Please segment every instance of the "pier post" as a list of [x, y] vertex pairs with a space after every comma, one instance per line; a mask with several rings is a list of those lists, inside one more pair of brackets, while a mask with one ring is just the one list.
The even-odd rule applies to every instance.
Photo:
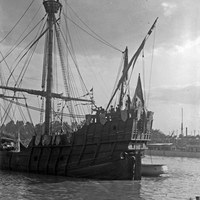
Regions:
[[135, 158], [135, 165], [134, 176], [134, 180], [141, 180], [141, 155], [140, 151], [136, 153]]

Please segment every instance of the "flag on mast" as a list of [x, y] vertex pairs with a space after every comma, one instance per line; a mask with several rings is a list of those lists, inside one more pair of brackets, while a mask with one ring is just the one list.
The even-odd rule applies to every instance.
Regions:
[[132, 105], [136, 108], [140, 107], [144, 107], [144, 101], [142, 87], [140, 76], [140, 75], [139, 73], [137, 85], [134, 96], [132, 101], [134, 105]]
[[142, 87], [140, 76], [140, 75], [139, 73], [138, 80], [134, 96], [133, 95], [132, 103], [133, 109], [134, 107], [137, 111], [137, 119], [139, 120], [141, 117], [142, 112], [143, 114], [144, 105], [144, 101]]

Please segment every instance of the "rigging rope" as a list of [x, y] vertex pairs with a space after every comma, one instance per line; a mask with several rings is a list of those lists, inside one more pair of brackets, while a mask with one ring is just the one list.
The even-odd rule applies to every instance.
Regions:
[[[116, 50], [122, 52], [120, 49], [114, 46], [108, 42], [94, 31], [84, 22], [72, 8], [67, 2], [65, 2], [70, 9], [72, 10], [75, 15], [88, 29], [96, 36], [98, 37], [96, 38], [97, 37], [92, 37], [103, 43], [104, 44], [105, 44], [110, 47], [111, 47]], [[85, 32], [87, 32], [86, 29]], [[90, 33], [89, 35], [91, 36]]]
[[[106, 98], [108, 98], [107, 95], [106, 91], [105, 93], [105, 87], [106, 89], [108, 88], [104, 86], [107, 84], [104, 81], [104, 80], [101, 75], [102, 74], [98, 74], [98, 76], [97, 77], [95, 72], [94, 74], [93, 67], [94, 64], [90, 61], [93, 59], [89, 56], [90, 58], [88, 59], [89, 52], [88, 54], [87, 47], [86, 49], [84, 44], [83, 46], [82, 43], [83, 40], [79, 38], [80, 34], [79, 33], [81, 32], [77, 31], [76, 32], [76, 40], [79, 44], [82, 49], [83, 47], [83, 52], [85, 61], [87, 61], [87, 66], [90, 66], [90, 71], [93, 72], [92, 76], [94, 76], [95, 80], [98, 80], [100, 78], [101, 80], [99, 84], [103, 83], [105, 84], [102, 84], [102, 89]], [[69, 29], [70, 28], [67, 28], [66, 33], [64, 31], [64, 35], [68, 35], [69, 37], [69, 41], [71, 45], [72, 50], [74, 54], [74, 58], [75, 56], [74, 50], [73, 48], [71, 35]], [[90, 93], [85, 85], [85, 83], [84, 82], [80, 80], [83, 84], [81, 84], [82, 90], [84, 95], [85, 94]], [[91, 106], [92, 106], [96, 107], [93, 102], [93, 104], [89, 106], [87, 106], [88, 111], [87, 112], [87, 113], [92, 111], [91, 108], [92, 110]], [[67, 26], [65, 27], [68, 27], [67, 22], [67, 18], [64, 18], [65, 22]], [[77, 66], [79, 65], [76, 62]], [[92, 98], [92, 96], [89, 97]], [[80, 78], [82, 78], [81, 76]], [[88, 77], [88, 74], [87, 75]]]
[[[23, 39], [13, 48], [11, 48], [8, 52], [3, 58], [4, 59], [0, 60], [0, 63], [2, 63], [15, 49], [29, 36], [36, 28], [44, 19], [46, 17], [46, 13], [45, 15], [32, 29], [28, 32], [30, 33], [27, 33]], [[32, 42], [28, 44], [24, 49], [28, 48], [28, 47]]]
[[149, 86], [148, 92], [147, 103], [147, 107], [148, 105], [150, 96], [151, 84], [152, 73], [153, 65], [153, 61], [154, 53], [155, 45], [156, 31], [156, 25], [155, 27], [154, 36], [153, 41], [153, 45], [152, 56], [150, 70]]
[[[11, 121], [12, 119], [9, 114], [10, 113], [7, 113], [7, 110], [8, 108], [5, 109], [5, 108], [6, 107], [1, 105], [1, 107], [4, 111], [3, 117], [1, 112], [1, 124], [4, 124], [6, 120], [3, 120], [5, 114], [7, 114], [8, 118], [9, 117]], [[1, 103], [0, 102], [0, 104], [1, 104]], [[4, 122], [3, 123], [3, 121], [4, 121]]]
[[[4, 124], [8, 116], [9, 116], [10, 119], [12, 119], [9, 115], [12, 105], [11, 101], [5, 110], [4, 108], [4, 112], [5, 111], [2, 117], [1, 121], [3, 121], [2, 125], [3, 124]], [[3, 120], [4, 118], [4, 122]]]
[[[26, 59], [25, 64], [21, 71], [17, 80], [14, 79], [15, 83], [15, 87], [17, 85], [19, 86], [22, 81], [23, 78], [30, 62], [33, 55], [37, 46], [38, 43], [38, 41], [34, 47], [34, 50], [30, 53], [30, 57], [27, 57], [27, 61]], [[24, 114], [23, 111], [22, 111], [20, 106], [17, 108], [19, 109], [19, 113], [20, 113], [24, 121], [26, 119]], [[29, 117], [29, 118], [32, 122], [32, 119], [29, 112], [28, 108], [27, 106], [27, 110]], [[11, 107], [10, 109], [8, 106], [9, 112], [10, 112]], [[15, 70], [16, 68], [17, 67], [19, 63], [16, 65]], [[38, 32], [37, 36], [39, 34], [39, 30]], [[16, 112], [13, 112], [13, 116], [14, 114]], [[8, 117], [5, 117], [5, 121], [6, 119]], [[44, 29], [43, 27], [42, 31]], [[13, 72], [10, 73], [13, 74]], [[10, 75], [9, 79], [11, 77]]]
[[[38, 42], [47, 31], [49, 29], [46, 29], [36, 40], [32, 40], [24, 49], [20, 54], [27, 48], [29, 49], [22, 55], [22, 56], [19, 60], [17, 64], [13, 70], [12, 71], [7, 81], [6, 85], [8, 85], [8, 83], [10, 79], [16, 68], [21, 61], [30, 50], [37, 42], [38, 44]], [[20, 57], [18, 56], [16, 59], [17, 59]]]
[[[28, 115], [31, 122], [33, 125], [33, 121], [30, 113], [29, 107], [25, 98], [25, 103], [27, 110]], [[20, 105], [19, 107], [21, 108]]]
[[[18, 109], [22, 118], [22, 119], [24, 122], [27, 121], [22, 109], [19, 105], [18, 108]], [[17, 101], [18, 101], [18, 100], [17, 99]], [[17, 106], [17, 105], [16, 104], [16, 106]]]
[[[43, 92], [44, 91], [45, 91], [46, 84], [47, 74], [47, 67], [48, 51], [48, 42], [47, 44], [48, 38], [48, 34], [46, 34], [46, 36], [44, 46], [44, 50], [43, 65], [42, 80], [41, 87]], [[44, 108], [45, 102], [45, 98], [41, 97], [41, 110], [45, 109]], [[40, 124], [42, 124], [44, 115], [43, 116], [43, 112], [40, 112]]]
[[25, 11], [22, 15], [18, 20], [14, 26], [12, 28], [0, 42], [1, 43], [6, 39], [15, 28], [21, 20], [25, 15], [27, 11], [28, 11], [32, 4], [33, 4], [34, 0], [31, 1], [31, 2]]
[[[21, 38], [26, 31], [32, 23], [35, 18], [40, 10], [42, 8], [40, 7], [35, 14], [28, 25], [23, 31], [16, 41], [11, 48], [7, 51], [6, 56], [7, 57], [11, 52], [12, 54], [12, 52], [15, 48], [19, 46], [19, 43], [20, 45], [25, 38], [20, 41]], [[29, 35], [31, 32], [28, 33], [28, 34]], [[40, 22], [36, 25], [37, 26]], [[42, 18], [41, 22], [43, 20]]]
[[97, 40], [107, 46], [113, 49], [122, 53], [123, 51], [117, 48], [110, 44], [99, 38], [94, 36], [90, 33], [84, 29], [76, 23], [63, 13], [62, 13], [64, 16], [65, 17], [75, 25], [83, 31], [89, 35], [93, 38]]
[[[142, 68], [143, 72], [143, 86], [144, 90], [143, 88], [144, 100], [144, 105], [146, 101], [146, 92], [145, 87], [146, 89], [145, 84], [145, 63], [144, 54], [144, 50], [143, 48], [142, 55], [142, 62], [143, 70]], [[144, 107], [146, 106], [145, 104]]]
[[[11, 103], [12, 105], [13, 103], [23, 107], [25, 107], [27, 106], [22, 103], [18, 102], [16, 102], [16, 101], [4, 98], [3, 99]], [[41, 112], [45, 112], [45, 111], [40, 109], [40, 108], [28, 105], [27, 105], [29, 109]], [[85, 115], [81, 115], [77, 114], [75, 116], [78, 118], [85, 118]], [[73, 117], [72, 116], [71, 114], [63, 113], [63, 116], [69, 117]], [[53, 110], [54, 113], [57, 114], [59, 113]]]
[[[112, 92], [110, 98], [111, 98], [114, 93], [115, 89], [117, 86], [117, 84], [121, 75], [122, 70], [124, 61], [124, 51], [121, 58], [120, 64], [118, 68], [117, 78], [116, 78]], [[115, 101], [114, 106], [116, 103]]]
[[[70, 34], [67, 28], [69, 40], [69, 42], [71, 45], [68, 44], [67, 37], [66, 39], [61, 29], [59, 29], [59, 33], [60, 32], [63, 39], [70, 55], [73, 61], [79, 76], [80, 80], [80, 81], [82, 84], [80, 85], [85, 87], [81, 89], [83, 89], [87, 91], [87, 93], [89, 93], [81, 75], [76, 59], [71, 40]], [[75, 88], [75, 85], [72, 85], [76, 82], [73, 76], [73, 73], [71, 72], [71, 68], [68, 67], [69, 72], [68, 75], [69, 76], [70, 73], [70, 77], [68, 77], [68, 80], [70, 79], [73, 81], [68, 82], [69, 88], [69, 89], [73, 94], [75, 96], [81, 96], [76, 93], [76, 90], [72, 89]], [[79, 112], [77, 109], [78, 109], [78, 108], [74, 106], [74, 109]], [[59, 26], [61, 26], [58, 23], [56, 24]], [[83, 109], [82, 112], [84, 112]]]
[[[83, 84], [84, 88], [88, 94], [88, 92], [89, 92], [85, 84], [82, 76], [79, 69], [77, 61], [75, 55], [72, 44], [71, 39], [71, 37], [69, 37], [71, 46], [72, 49], [70, 49], [69, 45], [68, 45], [66, 40], [62, 31], [61, 30], [61, 35], [64, 40], [65, 43], [72, 59], [74, 63], [76, 68], [82, 84]], [[71, 35], [69, 34], [68, 34], [69, 36]]]
[[[70, 96], [69, 81], [67, 83], [66, 75], [68, 74], [66, 70], [67, 70], [67, 66], [66, 68], [63, 57], [62, 44], [60, 38], [60, 28], [59, 26], [55, 26], [56, 37], [57, 39], [58, 44], [58, 48], [60, 59], [62, 70], [63, 78], [65, 89], [66, 94], [69, 98]], [[72, 117], [74, 113], [71, 101], [69, 102], [70, 106], [69, 108], [68, 106], [69, 111], [72, 115]], [[73, 118], [75, 119], [74, 116]]]
[[[74, 63], [78, 73], [81, 79], [82, 83], [83, 83], [86, 90], [88, 92], [87, 88], [84, 82], [79, 69], [76, 59], [72, 44], [71, 39], [69, 32], [68, 33], [69, 38], [71, 46], [72, 49], [71, 50], [67, 42], [67, 41], [64, 36], [63, 32], [62, 32], [60, 28], [60, 32], [62, 37], [63, 38], [67, 48], [69, 51], [71, 57]], [[58, 25], [59, 27], [59, 24]]]
[[[18, 87], [20, 83], [21, 83], [24, 76], [28, 68], [30, 62], [35, 52], [37, 45], [39, 41], [39, 40], [34, 44], [36, 45], [32, 47], [34, 47], [32, 51], [30, 52], [30, 56], [31, 57], [27, 56], [27, 60], [25, 62], [24, 66], [21, 71], [15, 84], [16, 87], [18, 83]], [[37, 34], [34, 39], [34, 40], [38, 37], [39, 33], [39, 30], [41, 35], [42, 31], [43, 33], [44, 27], [43, 25], [43, 29], [42, 27], [41, 31], [39, 29]]]
[[[61, 35], [65, 43], [69, 53], [73, 61], [78, 74], [79, 79], [83, 93], [84, 95], [85, 93], [89, 94], [89, 92], [85, 84], [82, 76], [80, 72], [76, 57], [74, 51], [71, 38], [70, 33], [67, 27], [67, 32], [68, 38], [65, 38], [63, 33], [61, 29], [60, 28]], [[76, 84], [75, 83], [77, 82], [73, 74], [69, 65], [68, 66], [68, 71], [69, 69], [68, 77], [70, 73], [70, 77], [68, 79], [70, 78], [72, 81], [69, 82], [69, 87], [72, 95], [79, 97], [81, 97], [80, 96], [76, 90], [73, 88], [77, 88]], [[78, 105], [74, 105], [74, 108], [76, 112], [80, 112], [84, 113], [84, 111], [82, 107], [75, 107]], [[89, 110], [88, 104], [84, 104], [87, 105], [87, 109]], [[59, 27], [59, 24], [58, 25]], [[70, 40], [67, 40], [68, 39]], [[79, 110], [80, 109], [82, 110]]]

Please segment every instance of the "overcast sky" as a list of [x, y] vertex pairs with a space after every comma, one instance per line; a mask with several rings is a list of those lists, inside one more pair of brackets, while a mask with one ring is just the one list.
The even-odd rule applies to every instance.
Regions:
[[[194, 134], [195, 129], [197, 134], [200, 130], [200, 4], [199, 0], [99, 0], [68, 0], [68, 4], [72, 7], [85, 23], [108, 42], [123, 51], [127, 45], [129, 47], [129, 59], [138, 47], [156, 18], [159, 17], [155, 31], [148, 40], [144, 53], [144, 59], [138, 58], [138, 65], [135, 71], [135, 78], [140, 71], [143, 80], [143, 84], [148, 102], [148, 108], [154, 111], [154, 129], [159, 129], [167, 134], [174, 130], [180, 133], [181, 113], [181, 107], [184, 111], [184, 126], [187, 126], [190, 133]], [[90, 66], [86, 60], [84, 48], [77, 48], [78, 56], [81, 65], [85, 67], [83, 74], [89, 78], [86, 81], [88, 88], [94, 87], [94, 92], [98, 106], [103, 103], [104, 107], [109, 99], [117, 69], [119, 65], [122, 53], [98, 43], [90, 37], [88, 37], [82, 32], [82, 36], [85, 37], [87, 46], [87, 59], [92, 59]], [[32, 0], [0, 0], [0, 39], [3, 39], [29, 5]], [[41, 6], [42, 0], [35, 0], [31, 7], [30, 12], [26, 14], [25, 24], [29, 23], [34, 13], [41, 7], [37, 17], [36, 21], [44, 16], [44, 10]], [[5, 53], [5, 49], [15, 40], [15, 35], [13, 34], [0, 44], [1, 51]], [[98, 76], [93, 74], [92, 72], [98, 72]], [[39, 55], [43, 52], [38, 51]]]

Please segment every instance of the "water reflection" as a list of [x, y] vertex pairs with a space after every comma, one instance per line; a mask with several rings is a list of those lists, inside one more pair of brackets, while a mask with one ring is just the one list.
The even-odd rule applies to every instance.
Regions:
[[89, 200], [108, 199], [133, 199], [137, 197], [138, 200], [144, 200], [144, 198], [140, 196], [141, 182], [139, 181], [100, 181], [81, 179], [71, 179], [63, 177], [45, 176], [41, 175], [29, 174], [22, 174], [16, 173], [0, 172], [1, 181], [1, 185], [0, 189], [1, 197], [7, 199], [76, 199], [81, 200], [85, 199]]
[[196, 196], [200, 196], [200, 192], [199, 188], [200, 182], [200, 172], [199, 168], [200, 164], [200, 159], [180, 158], [154, 157], [153, 162], [160, 164], [166, 164], [168, 167], [168, 174], [161, 177], [147, 178], [143, 177], [141, 181], [101, 181], [81, 179], [71, 179], [64, 177], [45, 176], [33, 174], [27, 174], [0, 172], [0, 197], [5, 200], [12, 199], [25, 199], [36, 200], [56, 199], [63, 200], [61, 199], [92, 200], [128, 200], [132, 199], [141, 200], [158, 200], [162, 199], [167, 200], [175, 200], [180, 199], [182, 200], [195, 199]]

